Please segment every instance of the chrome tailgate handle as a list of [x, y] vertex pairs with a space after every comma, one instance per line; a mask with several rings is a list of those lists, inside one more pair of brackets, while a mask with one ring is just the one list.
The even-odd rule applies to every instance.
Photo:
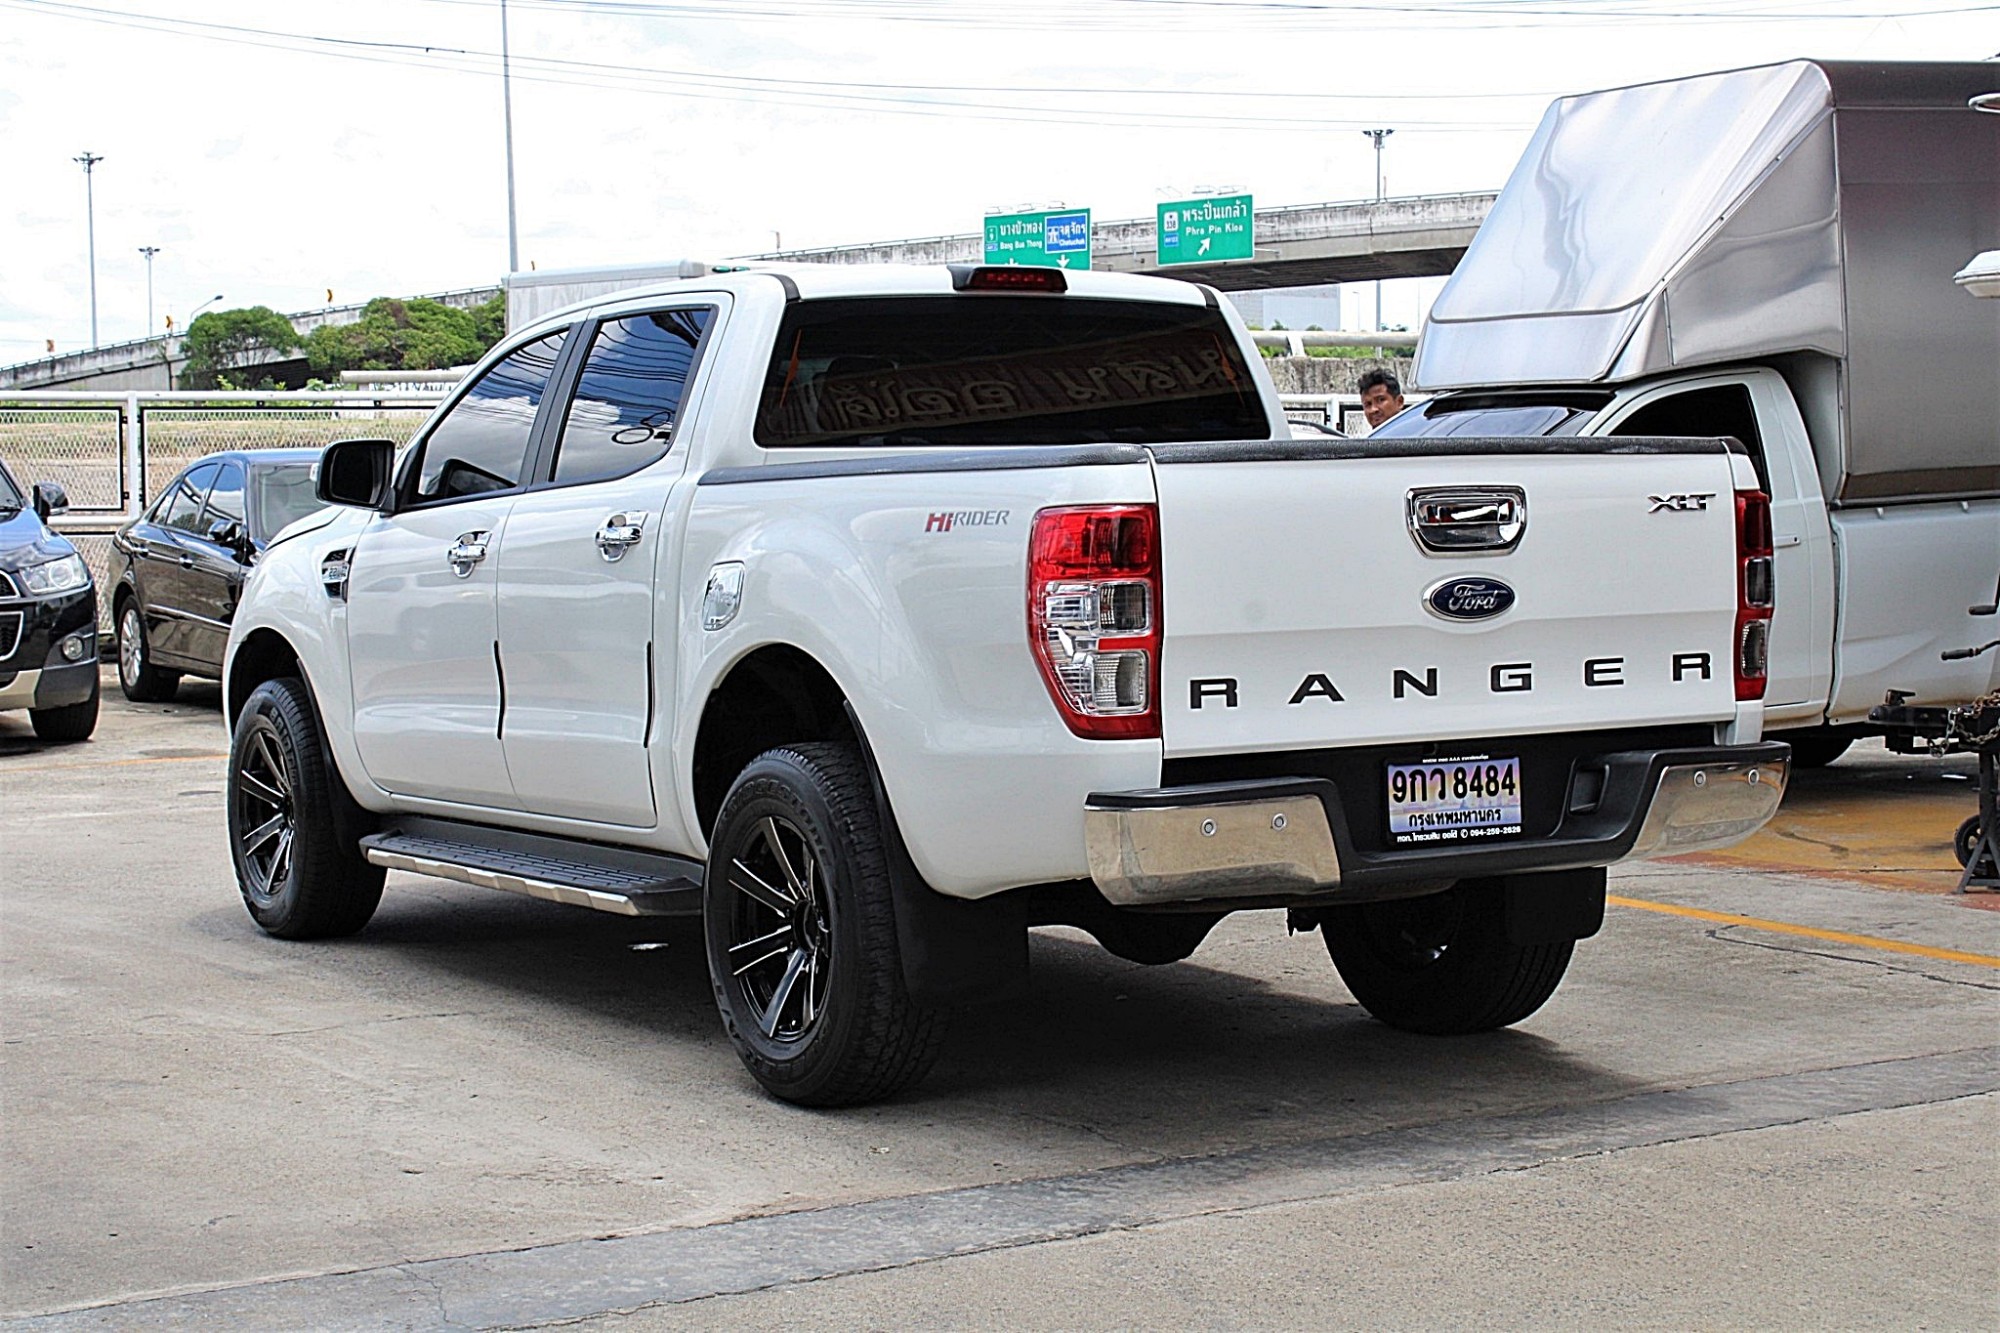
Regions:
[[447, 559], [453, 573], [460, 578], [469, 577], [477, 563], [484, 559], [488, 551], [489, 531], [475, 531], [459, 535], [447, 552]]
[[1412, 488], [1407, 497], [1407, 519], [1411, 533], [1421, 549], [1432, 554], [1455, 555], [1473, 552], [1506, 552], [1514, 549], [1523, 537], [1527, 520], [1526, 497], [1522, 487], [1485, 487]]

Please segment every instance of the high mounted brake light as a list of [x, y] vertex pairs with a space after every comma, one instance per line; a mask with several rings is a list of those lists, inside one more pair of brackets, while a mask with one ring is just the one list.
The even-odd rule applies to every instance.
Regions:
[[1067, 281], [1062, 269], [1013, 265], [999, 266], [953, 264], [948, 266], [952, 275], [954, 291], [989, 291], [1061, 294], [1067, 292]]
[[1762, 491], [1746, 490], [1736, 492], [1736, 522], [1738, 573], [1738, 601], [1734, 663], [1735, 695], [1739, 701], [1763, 699], [1767, 686], [1770, 628], [1775, 602], [1774, 553], [1769, 496]]
[[1151, 505], [1116, 505], [1045, 509], [1036, 514], [1030, 539], [1028, 581], [1028, 623], [1032, 649], [1059, 713], [1074, 735], [1101, 739], [1138, 739], [1159, 737], [1158, 672], [1162, 635], [1161, 592], [1157, 509]]

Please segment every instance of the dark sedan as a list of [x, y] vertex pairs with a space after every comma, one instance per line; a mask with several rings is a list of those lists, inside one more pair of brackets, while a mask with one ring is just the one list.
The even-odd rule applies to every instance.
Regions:
[[217, 453], [195, 461], [164, 488], [141, 517], [119, 531], [114, 540], [113, 621], [117, 638], [120, 685], [128, 699], [144, 702], [171, 699], [183, 673], [219, 679], [231, 621], [245, 581], [264, 547], [286, 525], [322, 507], [314, 493], [313, 469], [321, 454], [316, 450], [290, 449]]

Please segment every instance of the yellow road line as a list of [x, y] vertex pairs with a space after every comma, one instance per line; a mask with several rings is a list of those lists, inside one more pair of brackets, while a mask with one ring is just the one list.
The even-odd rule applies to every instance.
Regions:
[[210, 752], [194, 755], [147, 757], [79, 763], [22, 766], [18, 767], [6, 765], [0, 760], [0, 772], [11, 773], [76, 771], [115, 766], [205, 761], [228, 758], [226, 752]]
[[1828, 930], [1757, 918], [1612, 895], [1607, 895], [1607, 902], [1614, 905], [1710, 922], [1912, 955], [1936, 960], [1965, 963], [2000, 970], [2000, 957], [1990, 955], [1931, 947], [1878, 937]]

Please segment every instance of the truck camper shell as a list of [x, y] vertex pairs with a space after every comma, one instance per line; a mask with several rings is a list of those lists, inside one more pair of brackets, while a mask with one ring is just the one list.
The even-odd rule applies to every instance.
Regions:
[[1978, 300], [1953, 280], [1972, 256], [2000, 245], [2000, 117], [1969, 109], [1969, 99], [2000, 89], [2000, 62], [1894, 64], [1803, 60], [1561, 98], [1552, 105], [1457, 271], [1434, 305], [1417, 353], [1414, 380], [1426, 390], [1627, 383], [1675, 371], [1755, 360], [1775, 365], [1791, 382], [1808, 420], [1825, 497], [1837, 507], [2000, 495], [2000, 302]]

